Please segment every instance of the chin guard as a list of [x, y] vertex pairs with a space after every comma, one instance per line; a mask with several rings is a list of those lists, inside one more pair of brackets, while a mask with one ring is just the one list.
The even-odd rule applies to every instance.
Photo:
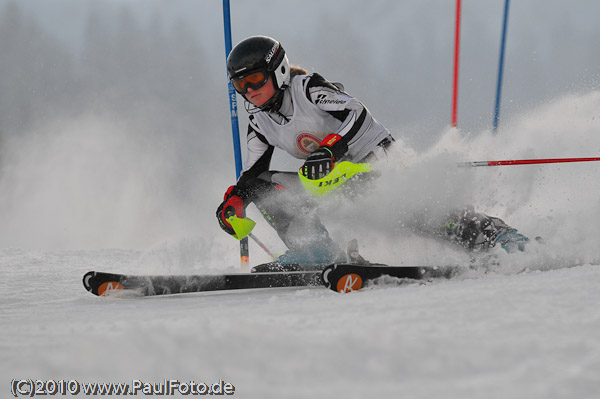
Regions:
[[372, 172], [373, 168], [367, 163], [361, 163], [355, 164], [348, 161], [344, 161], [337, 164], [330, 173], [321, 179], [311, 180], [304, 176], [300, 170], [298, 173], [301, 181], [306, 190], [314, 196], [321, 196], [326, 195], [334, 191], [353, 176], [363, 173]]

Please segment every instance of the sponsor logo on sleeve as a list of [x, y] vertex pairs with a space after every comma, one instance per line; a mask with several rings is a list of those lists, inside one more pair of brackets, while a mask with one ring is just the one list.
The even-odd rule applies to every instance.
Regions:
[[335, 99], [337, 98], [330, 99], [332, 98], [327, 98], [327, 94], [319, 94], [316, 99], [315, 104], [319, 105], [338, 105], [345, 104], [347, 100]]

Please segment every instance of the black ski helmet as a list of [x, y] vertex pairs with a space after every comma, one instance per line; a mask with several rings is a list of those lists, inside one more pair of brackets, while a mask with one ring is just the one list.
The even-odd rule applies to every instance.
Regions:
[[239, 79], [258, 71], [265, 71], [272, 76], [276, 91], [282, 90], [290, 84], [290, 69], [288, 60], [284, 49], [278, 41], [268, 36], [253, 36], [243, 40], [234, 47], [227, 58], [227, 68], [230, 80]]

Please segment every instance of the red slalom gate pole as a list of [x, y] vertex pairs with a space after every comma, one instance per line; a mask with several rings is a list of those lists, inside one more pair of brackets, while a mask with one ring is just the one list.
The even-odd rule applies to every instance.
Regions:
[[459, 56], [460, 34], [460, 24], [461, 4], [461, 0], [456, 0], [456, 11], [455, 34], [454, 66], [453, 83], [452, 113], [452, 127], [457, 127], [457, 112], [458, 90], [459, 66]]
[[580, 162], [600, 161], [600, 157], [589, 157], [585, 158], [562, 158], [540, 159], [509, 160], [491, 161], [477, 161], [457, 163], [459, 167], [469, 167], [492, 166], [526, 165], [537, 164], [561, 163]]

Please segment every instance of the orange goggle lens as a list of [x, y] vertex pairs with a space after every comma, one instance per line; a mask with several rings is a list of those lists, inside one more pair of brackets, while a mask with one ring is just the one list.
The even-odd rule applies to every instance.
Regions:
[[232, 83], [236, 91], [242, 94], [246, 94], [249, 88], [256, 90], [261, 88], [268, 80], [268, 75], [264, 72], [260, 71], [251, 74], [242, 78], [232, 80]]

